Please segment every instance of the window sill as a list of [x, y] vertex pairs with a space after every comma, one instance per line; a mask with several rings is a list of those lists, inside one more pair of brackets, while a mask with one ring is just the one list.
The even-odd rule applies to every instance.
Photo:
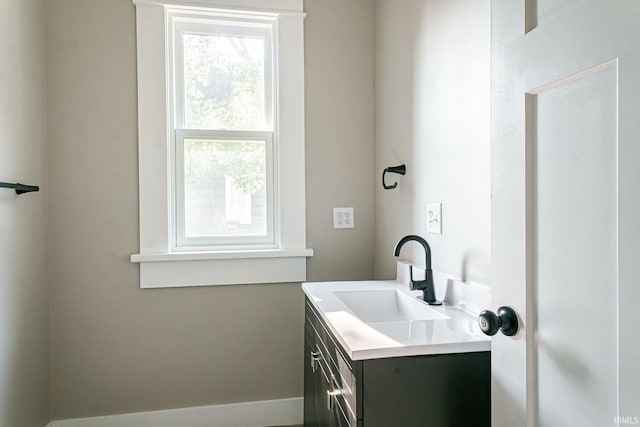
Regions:
[[140, 264], [140, 288], [161, 288], [224, 285], [301, 282], [306, 280], [306, 258], [314, 255], [312, 249], [285, 249], [283, 250], [224, 251], [216, 252], [154, 253], [148, 254], [135, 254], [131, 256], [131, 262]]

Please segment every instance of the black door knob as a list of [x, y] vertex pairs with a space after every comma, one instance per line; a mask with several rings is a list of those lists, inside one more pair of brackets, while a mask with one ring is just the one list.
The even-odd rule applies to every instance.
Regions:
[[483, 333], [490, 336], [495, 335], [500, 329], [504, 335], [511, 336], [515, 335], [518, 330], [518, 322], [516, 313], [509, 307], [500, 307], [497, 312], [497, 315], [491, 311], [485, 310], [480, 313], [478, 320], [479, 325]]

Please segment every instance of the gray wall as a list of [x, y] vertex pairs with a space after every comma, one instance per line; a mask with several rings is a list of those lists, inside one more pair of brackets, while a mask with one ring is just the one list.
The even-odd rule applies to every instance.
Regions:
[[[430, 242], [433, 254], [433, 268], [460, 279], [489, 284], [490, 258], [490, 41], [489, 0], [405, 0], [400, 8], [395, 0], [376, 0], [376, 172], [380, 173], [386, 166], [407, 163], [407, 175], [401, 179], [397, 189], [385, 191], [378, 185], [376, 192], [376, 278], [395, 277], [395, 261], [390, 255], [396, 242], [405, 234], [420, 234]], [[443, 235], [426, 234], [426, 206], [428, 202], [442, 202]], [[419, 245], [404, 249], [402, 255], [419, 264], [424, 264], [424, 254]]]
[[[138, 266], [129, 262], [129, 255], [138, 252], [138, 209], [135, 32], [135, 10], [130, 0], [47, 0], [47, 22], [50, 201], [48, 258], [51, 287], [51, 417], [55, 419], [302, 396], [303, 296], [299, 284], [225, 286], [185, 289], [139, 290]], [[306, 0], [307, 130], [307, 207], [308, 243], [317, 253], [308, 263], [308, 280], [366, 279], [373, 277], [374, 192], [373, 187], [373, 7], [370, 1]], [[333, 231], [331, 221], [331, 207], [344, 205], [356, 207], [356, 230]]]
[[[322, 281], [335, 280], [361, 280], [373, 278], [375, 232], [374, 191], [377, 181], [374, 171], [374, 12], [372, 0], [305, 0], [306, 21], [305, 26], [306, 138], [307, 242], [315, 251], [316, 256], [308, 260], [308, 276], [310, 280]], [[333, 230], [333, 207], [354, 207], [355, 229]]]
[[41, 192], [17, 196], [12, 190], [0, 189], [0, 426], [21, 427], [43, 427], [48, 422], [49, 340], [49, 308], [47, 282], [45, 274], [46, 204], [48, 191], [46, 177], [45, 42], [44, 33], [45, 9], [43, 0], [0, 0], [0, 16], [4, 17], [0, 32], [0, 148], [0, 181], [22, 182], [41, 186]]

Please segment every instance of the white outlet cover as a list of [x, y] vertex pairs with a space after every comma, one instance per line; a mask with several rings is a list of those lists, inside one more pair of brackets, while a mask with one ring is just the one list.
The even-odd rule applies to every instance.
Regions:
[[333, 229], [345, 229], [354, 228], [354, 207], [341, 207], [339, 208], [333, 208]]
[[442, 234], [442, 203], [427, 203], [427, 232], [433, 234]]

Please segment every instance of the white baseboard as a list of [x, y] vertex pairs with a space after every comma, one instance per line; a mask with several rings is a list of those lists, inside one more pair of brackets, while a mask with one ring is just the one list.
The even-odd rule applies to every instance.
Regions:
[[293, 398], [289, 399], [240, 403], [156, 411], [76, 419], [53, 421], [49, 423], [48, 427], [252, 427], [281, 426], [299, 424], [303, 424], [303, 398]]

